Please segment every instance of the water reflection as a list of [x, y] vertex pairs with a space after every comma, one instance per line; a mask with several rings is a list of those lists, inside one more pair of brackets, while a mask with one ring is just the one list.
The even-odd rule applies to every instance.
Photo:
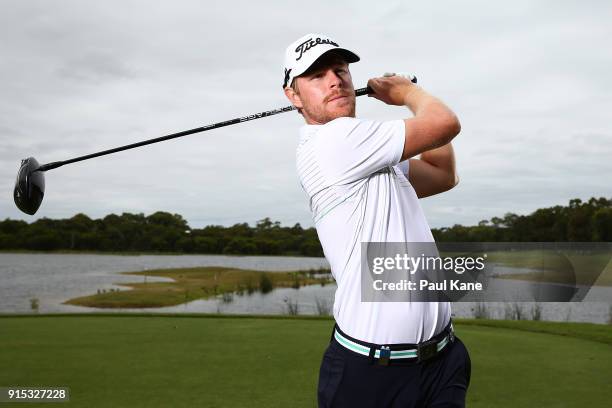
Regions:
[[[134, 282], [145, 279], [149, 282], [166, 280], [167, 278], [130, 276], [119, 275], [118, 272], [177, 267], [221, 266], [268, 271], [281, 271], [326, 268], [328, 264], [324, 258], [276, 257], [243, 257], [195, 255], [185, 256], [163, 256], [157, 255], [131, 256], [42, 254], [0, 254], [0, 313], [32, 313], [32, 302], [35, 298], [39, 312], [117, 312], [122, 313], [143, 311], [177, 313], [283, 314], [318, 315], [332, 314], [335, 284], [305, 286], [298, 289], [288, 288], [277, 288], [268, 293], [248, 292], [229, 294], [205, 300], [197, 300], [184, 304], [170, 307], [139, 309], [97, 309], [62, 304], [66, 299], [93, 294], [98, 290], [127, 289], [112, 284], [122, 282]], [[525, 319], [539, 318], [545, 320], [607, 323], [612, 316], [609, 287], [593, 287], [586, 298], [598, 302], [566, 303], [521, 303], [517, 305], [499, 302], [473, 303], [453, 303], [453, 314], [457, 317], [485, 317], [499, 319], [518, 317]]]

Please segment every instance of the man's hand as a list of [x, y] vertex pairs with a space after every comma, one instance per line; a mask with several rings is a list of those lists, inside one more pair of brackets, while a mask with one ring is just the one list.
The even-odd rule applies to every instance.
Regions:
[[389, 77], [379, 77], [370, 79], [367, 84], [375, 92], [372, 94], [368, 94], [369, 97], [373, 97], [380, 100], [386, 104], [400, 106], [406, 105], [406, 95], [418, 87], [408, 79], [401, 76], [391, 76]]

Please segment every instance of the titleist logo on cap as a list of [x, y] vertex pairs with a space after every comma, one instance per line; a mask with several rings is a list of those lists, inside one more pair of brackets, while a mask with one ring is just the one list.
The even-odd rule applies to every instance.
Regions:
[[311, 37], [296, 47], [295, 51], [297, 53], [300, 55], [296, 58], [296, 61], [300, 60], [303, 54], [310, 49], [320, 44], [330, 44], [334, 46], [338, 47], [338, 44], [333, 41], [329, 39], [323, 39], [318, 37], [313, 40]]

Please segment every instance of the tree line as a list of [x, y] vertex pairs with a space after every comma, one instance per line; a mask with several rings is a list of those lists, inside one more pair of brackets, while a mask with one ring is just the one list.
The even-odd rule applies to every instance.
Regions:
[[612, 241], [612, 200], [605, 198], [593, 198], [584, 202], [579, 199], [572, 199], [567, 206], [557, 206], [539, 209], [528, 215], [519, 215], [512, 213], [507, 213], [503, 218], [494, 217], [489, 220], [482, 220], [475, 226], [467, 226], [455, 225], [449, 228], [431, 229], [436, 241], [455, 242], [607, 242]]
[[[164, 212], [157, 212], [150, 215], [126, 213], [119, 215], [111, 214], [99, 219], [92, 219], [80, 213], [68, 219], [56, 219], [42, 218], [31, 223], [21, 220], [6, 219], [0, 222], [0, 250], [31, 250], [54, 251], [60, 250], [118, 252], [157, 252], [219, 254], [324, 256], [315, 228], [304, 228], [298, 223], [290, 227], [281, 225], [269, 218], [264, 218], [251, 227], [248, 223], [239, 223], [229, 227], [212, 225], [201, 228], [190, 228], [187, 222], [181, 215]], [[573, 198], [568, 205], [539, 209], [528, 215], [517, 215], [509, 212], [502, 218], [497, 217], [479, 222], [476, 226], [455, 225], [447, 228], [431, 229], [436, 241], [445, 242], [547, 242], [570, 241], [577, 242], [612, 241], [612, 200], [604, 198], [592, 198], [585, 202]]]

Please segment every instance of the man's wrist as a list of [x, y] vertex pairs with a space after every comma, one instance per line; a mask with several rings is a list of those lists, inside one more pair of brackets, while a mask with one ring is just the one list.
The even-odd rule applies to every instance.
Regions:
[[424, 97], [428, 95], [424, 90], [417, 85], [409, 85], [405, 91], [403, 101], [405, 106], [406, 106], [414, 113], [416, 113], [417, 106], [423, 101]]

